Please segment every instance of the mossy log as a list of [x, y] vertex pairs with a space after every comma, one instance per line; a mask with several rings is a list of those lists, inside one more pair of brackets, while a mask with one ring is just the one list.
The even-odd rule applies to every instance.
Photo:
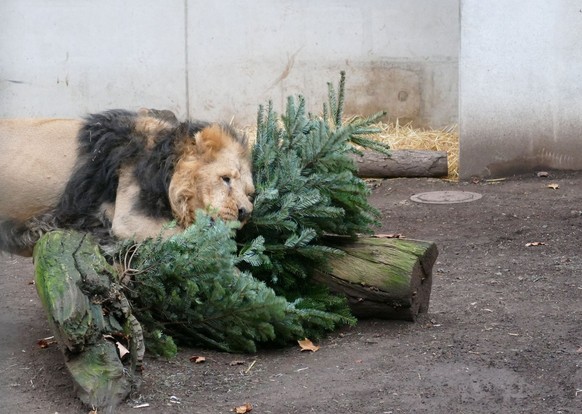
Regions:
[[432, 281], [432, 268], [438, 255], [437, 246], [432, 242], [381, 237], [363, 237], [353, 240], [332, 237], [330, 240], [335, 247], [343, 251], [344, 255], [331, 259], [327, 270], [318, 270], [314, 276], [315, 280], [325, 284], [333, 291], [347, 297], [352, 311], [357, 318], [377, 318], [386, 319], [415, 320], [418, 314], [428, 312]]
[[[34, 253], [36, 287], [53, 332], [65, 357], [65, 363], [71, 375], [80, 399], [89, 406], [106, 410], [111, 410], [130, 393], [133, 388], [138, 386], [144, 351], [143, 335], [140, 324], [131, 313], [129, 305], [117, 282], [114, 269], [108, 264], [90, 235], [72, 231], [54, 231], [43, 236], [35, 246]], [[130, 351], [127, 355], [123, 355], [124, 348]]]

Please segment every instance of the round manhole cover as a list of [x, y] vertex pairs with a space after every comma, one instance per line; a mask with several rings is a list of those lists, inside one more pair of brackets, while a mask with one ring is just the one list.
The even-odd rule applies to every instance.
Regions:
[[463, 191], [434, 191], [432, 192], [428, 192], [416, 194], [411, 197], [411, 200], [419, 203], [438, 204], [449, 204], [471, 202], [479, 199], [483, 196], [478, 193]]

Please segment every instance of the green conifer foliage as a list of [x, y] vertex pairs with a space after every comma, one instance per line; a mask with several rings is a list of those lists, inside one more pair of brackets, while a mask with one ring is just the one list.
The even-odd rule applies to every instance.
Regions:
[[369, 191], [364, 181], [356, 176], [356, 166], [351, 154], [358, 151], [354, 145], [371, 148], [387, 153], [388, 147], [365, 137], [379, 131], [370, 126], [385, 114], [379, 113], [369, 118], [356, 118], [343, 123], [345, 76], [342, 72], [337, 94], [332, 84], [328, 84], [328, 103], [324, 105], [322, 118], [307, 113], [304, 97], [288, 98], [285, 114], [280, 119], [270, 103], [265, 114], [264, 107], [259, 109], [256, 143], [253, 152], [253, 168], [256, 191], [253, 216], [250, 221], [238, 234], [239, 242], [245, 244], [257, 237], [264, 238], [266, 259], [253, 268], [253, 274], [273, 286], [276, 292], [291, 299], [313, 297], [326, 298], [332, 308], [340, 304], [309, 281], [312, 268], [325, 266], [328, 256], [342, 253], [326, 244], [323, 236], [330, 234], [354, 237], [358, 234], [370, 234], [379, 214], [368, 202]]
[[144, 328], [148, 351], [168, 357], [176, 353], [175, 339], [182, 344], [206, 346], [230, 352], [255, 352], [258, 343], [283, 343], [306, 336], [310, 329], [331, 330], [338, 324], [352, 322], [351, 318], [320, 311], [314, 308], [300, 309], [247, 272], [240, 272], [235, 265], [241, 262], [261, 255], [262, 244], [260, 240], [247, 248], [243, 254], [237, 256], [237, 246], [233, 234], [239, 223], [212, 219], [200, 210], [195, 223], [184, 232], [166, 240], [156, 239], [147, 240], [140, 244], [125, 245], [123, 261], [126, 274], [132, 277], [127, 289], [134, 313]]

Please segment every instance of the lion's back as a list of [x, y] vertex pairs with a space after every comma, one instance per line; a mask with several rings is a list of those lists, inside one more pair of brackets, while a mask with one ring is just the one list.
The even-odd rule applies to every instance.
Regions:
[[55, 205], [73, 170], [77, 157], [77, 134], [81, 125], [80, 120], [38, 118], [36, 119], [12, 119], [0, 120], [0, 218], [9, 218], [15, 220], [24, 220]]

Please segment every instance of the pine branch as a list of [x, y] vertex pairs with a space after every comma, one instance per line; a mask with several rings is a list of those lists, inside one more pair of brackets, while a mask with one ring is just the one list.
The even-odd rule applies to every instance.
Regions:
[[[323, 105], [323, 118], [316, 118], [306, 113], [305, 99], [301, 96], [296, 99], [288, 98], [286, 111], [280, 123], [271, 103], [265, 115], [263, 106], [259, 108], [257, 140], [253, 152], [256, 192], [255, 209], [251, 221], [238, 233], [239, 242], [244, 245], [260, 235], [265, 236], [265, 253], [270, 259], [268, 268], [259, 266], [253, 269], [253, 274], [273, 286], [276, 291], [289, 297], [309, 296], [310, 287], [309, 278], [313, 267], [326, 265], [325, 245], [320, 241], [320, 237], [329, 233], [351, 236], [361, 233], [370, 233], [380, 214], [367, 202], [369, 190], [364, 182], [356, 176], [356, 166], [350, 154], [356, 150], [353, 144], [386, 152], [388, 147], [365, 138], [377, 130], [371, 126], [384, 114], [380, 113], [368, 118], [356, 118], [343, 124], [343, 110], [345, 98], [345, 73], [341, 72], [338, 91], [328, 82], [328, 102]], [[340, 254], [334, 249], [327, 254]], [[300, 240], [307, 241], [299, 245], [295, 243]], [[266, 166], [268, 173], [262, 171]]]
[[[304, 336], [303, 322], [305, 318], [283, 297], [247, 272], [241, 272], [234, 266], [245, 263], [253, 267], [270, 265], [262, 238], [258, 237], [238, 252], [234, 237], [234, 230], [239, 227], [237, 223], [214, 220], [199, 210], [195, 223], [183, 233], [175, 235], [166, 240], [159, 239], [145, 240], [133, 253], [131, 267], [137, 269], [145, 269], [135, 274], [127, 289], [138, 318], [148, 333], [148, 348], [164, 355], [175, 353], [175, 344], [160, 332], [169, 335], [183, 344], [208, 346], [231, 352], [256, 352], [257, 344], [276, 341], [287, 342]], [[339, 316], [326, 312], [310, 315], [308, 323], [326, 327], [335, 326]], [[306, 246], [313, 237], [312, 233], [306, 231], [289, 243], [296, 247]]]

